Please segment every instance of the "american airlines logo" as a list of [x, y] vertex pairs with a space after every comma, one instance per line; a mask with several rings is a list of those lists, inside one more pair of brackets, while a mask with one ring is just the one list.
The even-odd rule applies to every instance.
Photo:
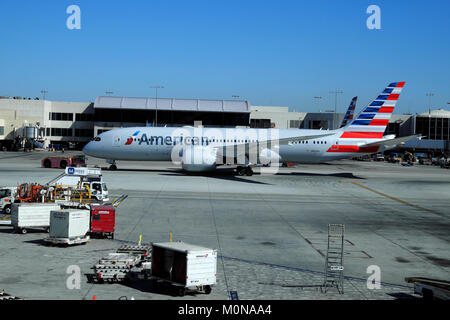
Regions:
[[129, 145], [132, 144], [133, 140], [134, 142], [134, 137], [136, 137], [139, 133], [141, 131], [136, 131], [132, 136], [128, 138], [125, 144], [125, 145]]
[[[139, 145], [143, 144], [148, 145], [167, 145], [171, 146], [180, 145], [209, 145], [209, 141], [212, 141], [208, 137], [174, 136], [152, 136], [148, 137], [147, 134], [143, 133], [140, 138], [137, 139]], [[125, 144], [130, 145], [134, 141], [134, 137], [130, 137]]]

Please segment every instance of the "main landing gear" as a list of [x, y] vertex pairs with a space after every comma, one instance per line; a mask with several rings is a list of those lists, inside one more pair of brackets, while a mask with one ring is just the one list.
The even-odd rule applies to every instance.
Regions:
[[109, 165], [110, 163], [109, 170], [113, 171], [118, 169], [117, 168], [115, 160], [106, 160], [106, 161]]
[[238, 166], [236, 169], [237, 174], [240, 176], [245, 176], [243, 175], [252, 176], [253, 174], [253, 169], [252, 171], [251, 167], [246, 167]]

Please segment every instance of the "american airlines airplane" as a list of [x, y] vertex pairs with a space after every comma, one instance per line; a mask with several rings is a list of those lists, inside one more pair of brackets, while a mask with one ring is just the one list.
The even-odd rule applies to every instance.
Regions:
[[191, 127], [137, 127], [116, 129], [101, 133], [84, 147], [83, 151], [86, 155], [106, 159], [112, 170], [116, 170], [116, 160], [170, 161], [180, 164], [185, 171], [192, 172], [212, 171], [222, 164], [237, 165], [236, 174], [252, 176], [253, 172], [252, 167], [263, 164], [284, 162], [301, 163], [318, 163], [366, 155], [391, 149], [419, 136], [419, 135], [398, 138], [383, 135], [405, 82], [395, 82], [389, 84], [373, 101], [345, 126], [334, 130], [288, 129], [213, 128]]

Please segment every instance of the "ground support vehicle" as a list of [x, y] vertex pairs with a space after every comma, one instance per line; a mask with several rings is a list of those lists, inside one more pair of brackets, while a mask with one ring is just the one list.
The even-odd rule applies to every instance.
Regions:
[[8, 294], [3, 290], [1, 290], [0, 293], [0, 301], [3, 300], [24, 300], [22, 299]]
[[17, 188], [15, 187], [1, 187], [0, 190], [0, 209], [2, 209], [3, 213], [6, 214], [10, 214], [11, 212], [11, 207], [14, 202], [16, 198]]
[[404, 279], [406, 282], [414, 284], [414, 293], [422, 296], [424, 300], [431, 300], [435, 299], [444, 300], [450, 300], [450, 281], [446, 281], [426, 278], [418, 277], [409, 277]]
[[90, 235], [97, 237], [114, 239], [115, 224], [115, 220], [116, 208], [112, 205], [107, 205], [91, 204], [90, 207], [91, 218], [90, 225]]
[[61, 245], [67, 245], [84, 244], [88, 242], [90, 238], [88, 234], [90, 227], [90, 214], [89, 210], [75, 209], [65, 209], [61, 210], [51, 210], [49, 238], [43, 240], [48, 244]]
[[2, 209], [3, 213], [10, 214], [13, 203], [21, 203], [54, 202], [63, 204], [70, 202], [86, 203], [103, 202], [109, 201], [109, 197], [107, 188], [102, 178], [101, 169], [95, 168], [67, 168], [64, 172], [43, 185], [35, 183], [25, 183], [21, 184], [16, 187], [0, 187], [0, 209]]
[[70, 157], [60, 156], [56, 156], [43, 158], [41, 161], [41, 166], [47, 168], [60, 168], [64, 169], [67, 167], [85, 167], [86, 165], [86, 160], [84, 155], [78, 155], [76, 156]]
[[107, 256], [99, 260], [99, 262], [93, 266], [94, 274], [93, 279], [99, 283], [125, 282], [134, 279], [138, 278], [148, 279], [150, 272], [151, 250], [151, 246], [133, 245], [122, 245], [115, 253], [111, 253]]
[[48, 233], [50, 229], [50, 215], [52, 210], [60, 210], [60, 205], [53, 203], [14, 203], [12, 207], [11, 224], [18, 233], [26, 234], [28, 229], [43, 229]]
[[187, 291], [203, 292], [208, 294], [212, 291], [211, 286], [216, 285], [217, 259], [217, 250], [206, 248], [181, 242], [168, 242], [164, 243], [152, 243], [152, 254], [151, 275], [152, 283], [154, 288], [167, 285], [171, 287], [180, 296], [184, 296]]

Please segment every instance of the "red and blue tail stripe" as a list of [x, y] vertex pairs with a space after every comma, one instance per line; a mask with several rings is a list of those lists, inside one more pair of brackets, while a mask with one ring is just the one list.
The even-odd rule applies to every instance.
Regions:
[[341, 125], [341, 128], [347, 125], [347, 124], [353, 120], [353, 117], [356, 105], [357, 97], [354, 97], [351, 102], [345, 115]]
[[381, 139], [385, 130], [400, 94], [406, 82], [395, 82], [390, 84], [348, 125], [345, 128], [340, 138], [349, 138], [356, 139], [354, 138], [369, 139]]

